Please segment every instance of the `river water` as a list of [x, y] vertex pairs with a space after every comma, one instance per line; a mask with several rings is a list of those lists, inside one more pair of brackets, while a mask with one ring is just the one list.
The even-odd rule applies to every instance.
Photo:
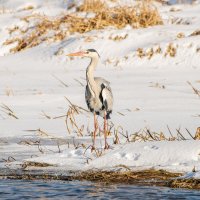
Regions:
[[177, 200], [182, 199], [195, 200], [200, 199], [200, 191], [193, 190], [175, 189], [168, 188], [164, 187], [154, 187], [134, 185], [122, 185], [124, 184], [116, 185], [108, 185], [96, 183], [75, 181], [38, 181], [16, 180], [0, 179], [0, 199], [7, 200], [21, 199], [19, 200], [28, 199], [37, 199], [46, 200], [51, 199], [55, 200], [74, 199], [100, 199], [104, 200], [111, 199], [138, 199], [136, 200], [145, 199], [175, 199]]

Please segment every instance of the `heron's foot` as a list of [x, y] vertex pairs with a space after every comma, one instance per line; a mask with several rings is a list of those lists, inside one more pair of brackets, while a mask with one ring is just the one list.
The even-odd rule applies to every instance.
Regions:
[[106, 141], [105, 145], [104, 150], [110, 149], [110, 146]]
[[91, 148], [91, 152], [95, 151], [96, 149], [95, 145], [92, 145]]

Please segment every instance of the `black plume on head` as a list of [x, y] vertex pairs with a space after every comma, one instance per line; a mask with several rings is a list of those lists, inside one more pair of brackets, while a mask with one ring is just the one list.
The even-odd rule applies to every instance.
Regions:
[[86, 51], [93, 52], [98, 52], [94, 49], [89, 49]]
[[86, 51], [92, 52], [96, 52], [100, 58], [100, 56], [99, 53], [94, 49], [89, 49]]

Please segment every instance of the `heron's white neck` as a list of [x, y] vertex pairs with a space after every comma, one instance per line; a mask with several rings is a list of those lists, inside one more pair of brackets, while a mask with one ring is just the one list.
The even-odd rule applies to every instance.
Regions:
[[92, 95], [93, 96], [97, 96], [98, 94], [98, 92], [95, 80], [94, 79], [94, 71], [97, 65], [99, 58], [97, 57], [93, 57], [92, 56], [91, 61], [88, 67], [87, 66], [86, 74], [86, 78], [88, 86]]

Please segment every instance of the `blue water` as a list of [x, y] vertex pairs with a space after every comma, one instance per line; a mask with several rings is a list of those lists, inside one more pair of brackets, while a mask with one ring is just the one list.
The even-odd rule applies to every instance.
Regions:
[[108, 185], [88, 182], [72, 181], [68, 181], [64, 182], [60, 181], [41, 181], [11, 180], [0, 180], [0, 199], [7, 200], [17, 199], [21, 200], [26, 199], [37, 199], [46, 200], [51, 199], [55, 200], [74, 199], [100, 199], [104, 200], [111, 199], [138, 199], [136, 200], [145, 199], [173, 199], [180, 200], [186, 199], [191, 200], [200, 199], [200, 191], [192, 190], [174, 189], [162, 187], [155, 187], [131, 185]]

